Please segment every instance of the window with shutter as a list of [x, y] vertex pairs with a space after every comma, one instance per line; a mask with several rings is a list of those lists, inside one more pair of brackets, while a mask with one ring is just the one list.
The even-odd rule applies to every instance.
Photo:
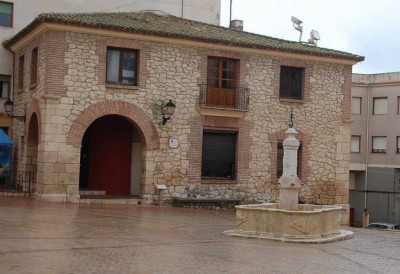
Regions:
[[373, 114], [376, 115], [383, 114], [387, 114], [387, 97], [383, 97], [381, 98], [373, 98]]
[[352, 114], [356, 114], [357, 115], [361, 114], [361, 106], [362, 98], [360, 97], [352, 97], [351, 107], [352, 111]]
[[360, 151], [360, 136], [351, 136], [351, 152], [354, 153], [359, 153]]
[[292, 99], [301, 100], [302, 96], [304, 68], [285, 66], [281, 66], [280, 75], [280, 98]]
[[375, 153], [386, 153], [386, 146], [387, 144], [386, 137], [380, 136], [375, 136], [373, 137], [372, 138], [372, 152]]
[[202, 167], [201, 171], [202, 179], [225, 179], [232, 180], [235, 178], [236, 152], [237, 132], [204, 131], [203, 134], [202, 157]]

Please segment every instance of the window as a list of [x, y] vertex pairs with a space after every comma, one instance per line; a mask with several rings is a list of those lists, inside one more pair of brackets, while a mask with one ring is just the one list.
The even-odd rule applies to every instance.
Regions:
[[18, 89], [21, 90], [23, 89], [24, 85], [24, 56], [20, 56], [19, 58], [18, 69], [19, 73], [18, 74]]
[[304, 72], [304, 68], [293, 67], [285, 66], [281, 66], [280, 75], [280, 98], [295, 99], [299, 100], [302, 99], [303, 79]]
[[373, 113], [374, 115], [381, 114], [387, 114], [387, 97], [382, 97], [384, 98], [373, 98]]
[[351, 136], [351, 146], [350, 151], [353, 153], [359, 153], [360, 151], [360, 140], [361, 136]]
[[237, 108], [237, 89], [236, 91], [238, 76], [237, 76], [239, 60], [225, 58], [213, 57], [209, 57], [207, 64], [207, 81], [206, 102], [207, 106], [221, 107], [228, 108]]
[[398, 96], [397, 99], [397, 113], [400, 114], [400, 96]]
[[[278, 178], [282, 176], [283, 172], [283, 157], [284, 155], [283, 144], [282, 142], [278, 142], [277, 147], [277, 176]], [[297, 169], [297, 174], [299, 178], [301, 177], [302, 167], [302, 144], [301, 142], [298, 151], [298, 155], [297, 160], [298, 164]]]
[[0, 97], [3, 98], [8, 98], [10, 95], [10, 82], [11, 76], [7, 75], [0, 75]]
[[37, 47], [32, 50], [31, 61], [31, 66], [30, 83], [31, 85], [36, 86], [37, 82], [38, 60], [38, 49]]
[[138, 74], [137, 70], [138, 66], [138, 51], [130, 49], [108, 48], [107, 51], [107, 83], [127, 85], [137, 85], [138, 81]]
[[12, 27], [13, 21], [13, 3], [6, 2], [0, 1], [0, 26], [11, 27]]
[[361, 114], [361, 106], [362, 98], [360, 97], [352, 97], [351, 107], [352, 111], [352, 114]]
[[237, 75], [237, 65], [238, 61], [234, 59], [222, 58], [213, 57], [209, 57], [207, 67], [207, 76], [208, 86], [216, 88], [229, 89], [233, 89], [236, 87]]
[[235, 176], [236, 152], [237, 132], [228, 132], [208, 131], [204, 131], [203, 134], [202, 159], [202, 165], [201, 174], [203, 179], [226, 179], [233, 180]]
[[386, 137], [372, 137], [372, 152], [375, 153], [386, 153]]
[[400, 153], [400, 136], [397, 136], [397, 153]]

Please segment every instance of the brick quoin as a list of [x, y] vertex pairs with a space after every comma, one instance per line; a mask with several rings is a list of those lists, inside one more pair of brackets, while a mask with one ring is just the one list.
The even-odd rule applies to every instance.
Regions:
[[72, 124], [67, 137], [67, 143], [76, 146], [80, 146], [84, 134], [87, 128], [97, 119], [106, 115], [119, 115], [127, 118], [133, 123], [135, 127], [139, 129], [143, 135], [148, 149], [155, 149], [159, 148], [159, 137], [156, 129], [149, 117], [138, 107], [129, 103], [121, 101], [102, 101], [104, 102], [97, 103], [90, 106], [80, 114], [76, 120]]

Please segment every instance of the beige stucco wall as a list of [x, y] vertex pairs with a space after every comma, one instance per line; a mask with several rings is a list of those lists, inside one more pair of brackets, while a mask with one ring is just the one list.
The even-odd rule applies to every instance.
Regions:
[[[38, 197], [43, 200], [77, 202], [78, 189], [80, 141], [85, 129], [95, 119], [114, 112], [127, 117], [140, 126], [146, 137], [146, 146], [143, 156], [142, 197], [149, 199], [157, 198], [153, 183], [165, 183], [169, 187], [163, 198], [176, 197], [239, 197], [249, 201], [276, 201], [278, 197], [277, 177], [273, 175], [276, 169], [276, 146], [287, 126], [290, 109], [293, 108], [295, 128], [301, 133], [305, 148], [303, 158], [303, 184], [300, 195], [302, 201], [321, 204], [348, 204], [348, 177], [350, 126], [348, 122], [351, 70], [350, 66], [295, 60], [255, 54], [214, 49], [212, 54], [222, 56], [240, 56], [241, 76], [240, 85], [250, 88], [250, 110], [241, 118], [226, 120], [237, 128], [241, 137], [238, 158], [240, 168], [236, 180], [230, 183], [204, 182], [200, 179], [199, 168], [201, 154], [193, 152], [201, 143], [203, 125], [219, 117], [204, 117], [196, 110], [199, 91], [198, 83], [205, 79], [204, 63], [213, 46], [207, 49], [191, 46], [182, 46], [171, 43], [131, 40], [69, 32], [49, 31], [17, 53], [16, 58], [23, 53], [29, 61], [30, 50], [39, 44], [39, 83], [35, 89], [30, 89], [28, 84], [21, 92], [16, 94], [17, 112], [28, 108], [28, 120], [32, 112], [39, 115], [38, 176]], [[107, 85], [105, 81], [105, 56], [107, 45], [140, 49], [139, 86], [130, 89]], [[284, 63], [305, 65], [306, 69], [306, 96], [302, 102], [280, 101], [278, 96], [279, 66]], [[171, 122], [161, 126], [161, 105], [170, 98], [178, 105]], [[20, 135], [25, 135], [26, 129], [21, 122], [15, 128], [15, 138], [21, 159], [18, 169], [24, 169], [23, 161], [26, 157]], [[178, 138], [179, 148], [170, 148], [168, 144], [170, 138]], [[25, 71], [25, 78], [29, 79], [29, 66]]]

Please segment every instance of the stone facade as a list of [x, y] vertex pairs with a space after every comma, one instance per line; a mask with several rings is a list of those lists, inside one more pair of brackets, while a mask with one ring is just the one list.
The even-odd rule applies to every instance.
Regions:
[[[166, 201], [173, 197], [203, 198], [207, 197], [242, 198], [247, 201], [273, 202], [278, 199], [278, 179], [276, 174], [277, 142], [283, 140], [291, 109], [294, 115], [294, 123], [303, 144], [300, 199], [306, 203], [329, 204], [348, 204], [348, 178], [350, 126], [349, 122], [351, 65], [308, 60], [306, 55], [303, 60], [276, 56], [231, 48], [227, 49], [210, 44], [205, 48], [198, 45], [183, 45], [169, 41], [114, 38], [109, 36], [58, 30], [49, 30], [15, 53], [15, 63], [22, 54], [29, 61], [31, 50], [38, 45], [39, 51], [39, 82], [34, 88], [27, 83], [22, 90], [16, 93], [17, 113], [27, 111], [27, 125], [17, 122], [13, 129], [19, 157], [18, 169], [23, 171], [36, 155], [38, 176], [37, 198], [42, 200], [78, 202], [80, 147], [83, 135], [92, 122], [105, 115], [117, 115], [127, 118], [140, 130], [145, 147], [142, 152], [141, 196], [149, 202], [158, 198], [153, 184], [166, 184], [168, 188], [163, 197]], [[208, 56], [220, 56], [238, 59], [240, 64], [239, 77], [240, 86], [250, 88], [249, 111], [233, 117], [220, 109], [215, 115], [203, 114], [198, 110], [199, 86], [207, 77], [206, 64]], [[227, 181], [201, 180], [201, 151], [204, 128], [219, 130], [233, 130], [238, 132], [236, 166], [236, 179]], [[106, 51], [108, 46], [139, 50], [138, 86], [130, 87], [106, 84]], [[304, 100], [285, 100], [279, 98], [280, 65], [305, 67]], [[177, 107], [171, 121], [165, 125], [161, 124], [162, 106], [168, 99], [172, 99]], [[29, 134], [33, 123], [37, 123], [37, 143]], [[178, 148], [170, 148], [169, 141], [172, 137], [180, 142]], [[26, 64], [24, 79], [29, 79], [30, 69]], [[37, 150], [29, 147], [37, 144]]]

